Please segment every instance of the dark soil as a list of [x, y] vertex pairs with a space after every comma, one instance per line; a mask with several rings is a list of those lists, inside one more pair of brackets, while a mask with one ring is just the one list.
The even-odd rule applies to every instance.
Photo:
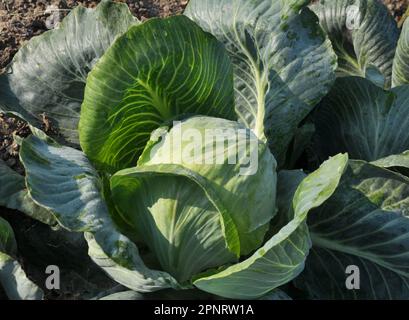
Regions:
[[[7, 116], [0, 112], [0, 159], [6, 162], [7, 165], [15, 170], [21, 174], [24, 174], [24, 168], [20, 162], [18, 157], [19, 147], [13, 136], [26, 137], [32, 133], [27, 123], [17, 118]], [[47, 133], [51, 137], [56, 138], [59, 134], [56, 128], [52, 124], [52, 123], [45, 114], [42, 114], [42, 121], [40, 129]]]
[[386, 5], [392, 14], [394, 15], [395, 19], [399, 24], [401, 27], [402, 21], [402, 17], [406, 18], [405, 13], [409, 5], [409, 0], [383, 0], [383, 1]]
[[0, 159], [5, 161], [7, 165], [22, 174], [24, 171], [21, 165], [18, 160], [18, 152], [19, 148], [14, 139], [14, 135], [25, 137], [30, 134], [30, 130], [25, 122], [12, 118], [7, 117], [0, 113]]

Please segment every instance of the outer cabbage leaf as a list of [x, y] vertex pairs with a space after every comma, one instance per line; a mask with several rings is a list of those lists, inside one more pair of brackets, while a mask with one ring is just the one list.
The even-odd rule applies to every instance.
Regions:
[[[307, 261], [305, 270], [296, 281], [297, 286], [307, 291], [311, 298], [326, 299], [407, 299], [409, 295], [409, 190], [409, 179], [399, 174], [363, 161], [350, 161], [349, 165], [336, 192], [326, 203], [309, 214], [308, 221], [313, 247]], [[348, 290], [346, 286], [346, 269], [350, 264], [359, 267], [360, 289]]]
[[400, 167], [409, 169], [409, 150], [400, 154], [396, 154], [388, 156], [384, 158], [377, 160], [373, 162], [372, 163], [378, 166], [387, 168]]
[[318, 154], [323, 158], [341, 152], [348, 152], [351, 158], [372, 161], [394, 154], [398, 154], [409, 149], [409, 133], [407, 129], [409, 124], [409, 109], [407, 105], [409, 97], [409, 86], [402, 86], [386, 92], [366, 79], [356, 77], [338, 78], [331, 91], [318, 108], [315, 117], [315, 122], [317, 135], [316, 144]]
[[328, 91], [335, 79], [336, 57], [329, 41], [319, 25], [316, 17], [308, 8], [301, 9], [309, 2], [304, 0], [273, 1], [269, 0], [191, 0], [184, 13], [196, 22], [205, 30], [211, 33], [224, 44], [233, 62], [236, 109], [240, 122], [254, 130], [259, 139], [263, 140], [267, 137], [274, 155], [281, 165], [284, 160], [286, 151], [299, 124]]
[[385, 78], [385, 87], [390, 88], [391, 84], [392, 66], [399, 35], [399, 31], [397, 26], [384, 4], [377, 0], [319, 0], [318, 2], [311, 5], [311, 9], [318, 15], [322, 27], [328, 33], [338, 57], [338, 76], [358, 76], [365, 77], [372, 74], [368, 70], [372, 65], [382, 73]]
[[235, 120], [233, 94], [233, 88], [231, 64], [222, 44], [183, 15], [166, 19], [152, 19], [138, 26], [132, 27], [121, 37], [111, 47], [89, 75], [82, 107], [80, 125], [80, 139], [82, 148], [87, 155], [98, 167], [111, 172], [135, 166], [140, 155], [149, 139], [150, 133], [167, 121], [189, 114], [199, 114], [216, 116]]
[[20, 153], [21, 158], [26, 170], [26, 181], [29, 194], [35, 202], [53, 213], [60, 225], [70, 231], [79, 232], [85, 232], [89, 247], [89, 256], [116, 281], [136, 291], [153, 291], [178, 285], [176, 281], [166, 273], [149, 269], [145, 265], [140, 256], [136, 245], [117, 231], [111, 220], [106, 203], [102, 197], [102, 183], [97, 173], [82, 152], [72, 148], [62, 146], [54, 142], [43, 140], [35, 136], [31, 136], [23, 140]]
[[409, 19], [406, 19], [403, 25], [401, 33], [399, 39], [395, 55], [393, 62], [392, 83], [394, 87], [406, 84], [409, 84]]
[[126, 4], [120, 4], [104, 0], [94, 9], [88, 9], [78, 6], [64, 19], [58, 29], [52, 30], [30, 40], [26, 46], [22, 47], [16, 55], [4, 74], [0, 76], [0, 110], [19, 112], [28, 120], [35, 124], [41, 123], [41, 114], [45, 113], [57, 127], [62, 136], [69, 142], [75, 144], [79, 143], [77, 130], [80, 113], [80, 107], [83, 100], [85, 84], [88, 73], [96, 62], [104, 53], [118, 35], [123, 34], [131, 25], [139, 23], [131, 14]]
[[[308, 229], [305, 223], [308, 212], [312, 209], [321, 205], [333, 194], [337, 187], [348, 160], [348, 155], [339, 155], [327, 161], [317, 170], [304, 178], [294, 193], [295, 183], [289, 177], [299, 180], [302, 173], [285, 172], [281, 175], [282, 179], [279, 184], [291, 183], [279, 190], [289, 193], [281, 195], [286, 199], [292, 199], [292, 209], [290, 204], [285, 205], [283, 200], [282, 214], [292, 213], [292, 217], [289, 217], [289, 221], [249, 258], [239, 263], [226, 268], [225, 270], [200, 277], [193, 284], [200, 289], [224, 297], [238, 299], [252, 299], [261, 297], [276, 288], [292, 280], [303, 270], [305, 260], [311, 245]], [[289, 195], [295, 194], [293, 198]]]
[[93, 299], [100, 300], [197, 300], [213, 300], [218, 298], [197, 289], [193, 289], [183, 290], [176, 291], [171, 289], [166, 289], [161, 291], [141, 294], [137, 292], [133, 291], [121, 291], [124, 290], [119, 288], [110, 291], [101, 293]]
[[15, 258], [17, 251], [17, 245], [12, 228], [8, 223], [8, 222], [0, 217], [0, 285], [4, 290], [9, 299], [14, 300], [38, 300], [43, 298], [43, 291], [27, 277], [21, 266]]
[[111, 301], [115, 300], [119, 300], [123, 301], [128, 300], [144, 300], [144, 299], [143, 295], [137, 292], [133, 291], [122, 291], [124, 292], [119, 292], [108, 295], [98, 299], [99, 300], [107, 300]]
[[0, 159], [0, 206], [4, 206], [10, 209], [18, 210], [37, 220], [50, 225], [55, 225], [56, 221], [53, 215], [49, 212], [35, 203], [28, 194], [24, 177], [19, 174], [7, 166], [5, 162]]
[[12, 212], [2, 211], [3, 215], [10, 223], [14, 231], [16, 240], [18, 241], [18, 255], [24, 264], [24, 271], [29, 275], [33, 282], [44, 286], [49, 275], [45, 272], [50, 265], [58, 266], [59, 270], [60, 284], [60, 289], [57, 291], [44, 288], [46, 299], [87, 299], [92, 298], [101, 291], [105, 291], [119, 285], [106, 274], [88, 255], [88, 246], [83, 234], [81, 233], [70, 232], [62, 228], [52, 228], [40, 222], [28, 219], [23, 215]]

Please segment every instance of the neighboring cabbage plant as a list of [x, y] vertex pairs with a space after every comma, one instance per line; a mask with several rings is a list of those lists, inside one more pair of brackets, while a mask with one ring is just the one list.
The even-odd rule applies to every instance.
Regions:
[[[405, 22], [400, 36], [395, 22], [388, 13], [386, 7], [375, 0], [356, 1], [350, 0], [330, 0], [316, 2], [310, 7], [319, 15], [322, 26], [329, 34], [338, 55], [340, 77], [315, 111], [314, 118], [316, 133], [314, 148], [316, 153], [321, 160], [340, 152], [348, 152], [351, 158], [369, 161], [375, 161], [393, 155], [398, 155], [409, 150], [409, 134], [407, 129], [409, 118], [409, 110], [407, 106], [409, 95], [409, 53], [408, 49], [409, 33], [409, 21]], [[354, 7], [358, 9], [354, 15], [355, 21], [351, 23], [351, 11]], [[366, 73], [376, 67], [378, 71]]]
[[[407, 299], [409, 295], [409, 254], [409, 204], [408, 200], [409, 184], [409, 137], [407, 128], [409, 123], [409, 85], [408, 68], [409, 62], [408, 39], [409, 21], [405, 22], [400, 35], [395, 22], [381, 3], [375, 0], [356, 1], [352, 0], [321, 0], [311, 5], [311, 9], [319, 16], [321, 25], [328, 33], [338, 57], [338, 78], [329, 93], [319, 104], [310, 118], [315, 129], [310, 152], [319, 163], [332, 155], [347, 151], [351, 159], [337, 190], [325, 204], [311, 213], [308, 220], [313, 245], [304, 272], [295, 282], [296, 286], [308, 293], [308, 297], [317, 299]], [[360, 271], [360, 289], [350, 290], [345, 286], [345, 272], [348, 266], [357, 266]]]

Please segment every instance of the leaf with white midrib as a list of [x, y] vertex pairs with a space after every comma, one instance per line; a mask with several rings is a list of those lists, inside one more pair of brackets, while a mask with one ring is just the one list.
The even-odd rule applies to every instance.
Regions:
[[184, 14], [200, 25], [205, 30], [211, 33], [224, 44], [233, 63], [234, 72], [236, 112], [241, 123], [252, 129], [260, 140], [268, 140], [273, 152], [279, 163], [284, 162], [284, 155], [298, 125], [328, 91], [335, 77], [336, 57], [332, 49], [331, 44], [318, 24], [316, 16], [305, 7], [307, 1], [233, 0], [190, 0]]
[[[341, 181], [339, 188], [331, 198], [322, 206], [314, 211], [309, 217], [308, 222], [313, 243], [313, 249], [307, 261], [305, 270], [296, 281], [296, 285], [303, 289], [307, 290], [311, 297], [325, 299], [349, 298], [356, 299], [401, 299], [409, 297], [409, 179], [399, 174], [363, 161], [351, 161], [347, 171]], [[346, 268], [350, 265], [355, 265], [359, 267], [361, 277], [359, 290], [348, 290], [345, 285], [346, 275]]]
[[[316, 13], [324, 30], [328, 33], [338, 57], [338, 65], [337, 76], [355, 76], [366, 77], [368, 69], [373, 66], [380, 70], [385, 78], [385, 88], [391, 88], [392, 66], [399, 35], [399, 31], [395, 22], [384, 4], [377, 0], [320, 0], [310, 5], [312, 10]], [[353, 19], [354, 7], [357, 8], [357, 12], [358, 16]]]

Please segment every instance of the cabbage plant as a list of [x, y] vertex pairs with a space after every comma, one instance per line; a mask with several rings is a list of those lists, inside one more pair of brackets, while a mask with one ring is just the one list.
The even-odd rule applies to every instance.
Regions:
[[[108, 289], [107, 298], [141, 299], [155, 292], [205, 292], [213, 297], [237, 299], [288, 299], [295, 287], [307, 298], [407, 298], [409, 294], [407, 266], [408, 226], [408, 142], [403, 119], [407, 119], [405, 74], [407, 23], [398, 43], [398, 31], [384, 8], [375, 1], [359, 1], [358, 28], [344, 32], [349, 18], [347, 12], [354, 1], [326, 0], [308, 6], [309, 1], [190, 0], [184, 15], [141, 22], [132, 17], [126, 5], [103, 1], [94, 9], [75, 8], [58, 28], [35, 38], [19, 51], [0, 79], [0, 110], [28, 121], [32, 134], [25, 138], [16, 137], [26, 175], [19, 175], [0, 161], [0, 205], [20, 211], [58, 232], [65, 230], [85, 237], [89, 258], [113, 280], [130, 290], [119, 293]], [[42, 298], [42, 284], [32, 282], [19, 266], [12, 229], [6, 221], [0, 220], [0, 258], [4, 255], [7, 266], [0, 268], [0, 282], [9, 298]], [[350, 265], [358, 265], [363, 279], [359, 291], [345, 288], [345, 270]], [[37, 127], [44, 111], [59, 130], [60, 136], [49, 137]], [[364, 35], [370, 31], [374, 39], [368, 42]], [[307, 157], [307, 166], [299, 161]]]

